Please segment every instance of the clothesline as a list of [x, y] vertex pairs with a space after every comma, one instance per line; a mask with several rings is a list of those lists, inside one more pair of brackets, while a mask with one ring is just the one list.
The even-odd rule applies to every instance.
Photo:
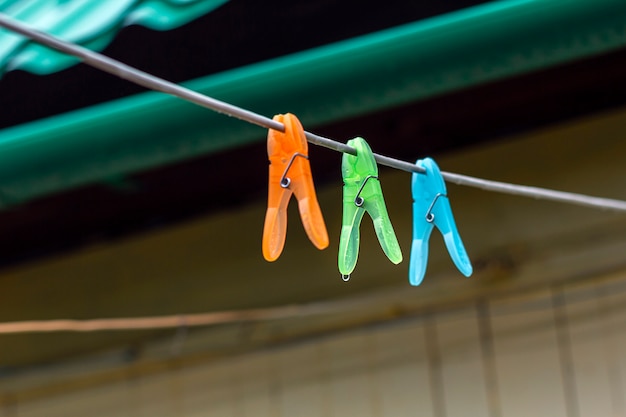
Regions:
[[[37, 30], [0, 13], [0, 26], [20, 34], [46, 46], [81, 59], [86, 64], [144, 87], [175, 96], [187, 101], [223, 114], [269, 129], [284, 131], [283, 124], [264, 116], [205, 95], [147, 73], [104, 55]], [[626, 201], [591, 196], [542, 188], [483, 179], [460, 174], [442, 171], [441, 174], [446, 181], [459, 185], [468, 186], [490, 191], [592, 207], [615, 211], [626, 211]], [[341, 152], [356, 155], [355, 149], [343, 143], [305, 131], [307, 142]], [[423, 173], [423, 170], [413, 163], [392, 158], [374, 153], [377, 163], [403, 171]]]

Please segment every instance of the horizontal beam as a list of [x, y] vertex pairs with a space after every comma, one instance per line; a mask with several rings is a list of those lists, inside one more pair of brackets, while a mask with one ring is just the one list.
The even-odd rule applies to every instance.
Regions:
[[[581, 0], [509, 0], [494, 2], [218, 74], [195, 80], [186, 84], [191, 89], [268, 116], [287, 111], [297, 113], [307, 128], [419, 100], [436, 95], [613, 50], [626, 46], [626, 3], [621, 0], [600, 0], [592, 2]], [[172, 97], [153, 92], [138, 95], [0, 131], [0, 204], [9, 205], [59, 191], [246, 144], [264, 137], [263, 129], [194, 106]]]

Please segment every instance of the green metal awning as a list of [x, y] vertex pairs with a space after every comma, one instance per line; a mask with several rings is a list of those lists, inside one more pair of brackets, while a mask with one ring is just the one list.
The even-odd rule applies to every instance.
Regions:
[[[51, 0], [0, 0], [0, 12], [40, 30], [96, 51], [103, 50], [123, 27], [131, 25], [140, 25], [156, 30], [169, 30], [182, 25], [224, 4], [228, 0], [120, 0], [110, 1], [76, 0], [67, 1]], [[40, 45], [6, 30], [0, 28], [0, 76], [5, 72], [18, 69], [38, 74], [48, 74], [61, 70], [78, 63], [76, 59]]]
[[[503, 0], [424, 20], [195, 80], [186, 84], [191, 89], [268, 116], [289, 111], [298, 115], [308, 131], [326, 123], [420, 100], [427, 97], [626, 47], [626, 1], [620, 0]], [[265, 138], [264, 130], [159, 93], [146, 93], [0, 131], [0, 198], [7, 205], [66, 189], [245, 144]]]

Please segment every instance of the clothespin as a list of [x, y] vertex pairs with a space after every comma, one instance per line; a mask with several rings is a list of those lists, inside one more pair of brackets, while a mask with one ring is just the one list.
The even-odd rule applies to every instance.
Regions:
[[262, 248], [264, 258], [268, 261], [275, 261], [280, 255], [284, 247], [287, 225], [287, 208], [291, 195], [295, 194], [298, 203], [300, 215], [306, 232], [309, 238], [318, 249], [325, 249], [329, 243], [328, 235], [317, 199], [308, 158], [308, 146], [303, 127], [295, 115], [289, 113], [274, 116], [273, 120], [280, 122], [285, 126], [285, 132], [269, 129], [267, 144], [270, 163], [269, 170], [268, 205], [264, 226]]
[[343, 219], [339, 247], [338, 266], [344, 280], [348, 281], [350, 273], [355, 269], [358, 256], [360, 237], [360, 224], [364, 214], [367, 210], [372, 219], [378, 239], [385, 254], [395, 264], [402, 262], [402, 254], [386, 209], [381, 187], [378, 177], [378, 168], [373, 154], [370, 147], [363, 138], [357, 137], [346, 143], [357, 150], [357, 156], [344, 153], [342, 161], [343, 191]]
[[423, 281], [428, 259], [428, 240], [435, 225], [442, 234], [448, 251], [453, 261], [462, 274], [468, 277], [472, 274], [473, 269], [457, 229], [449, 201], [444, 180], [436, 163], [430, 157], [416, 162], [418, 166], [425, 169], [425, 173], [413, 173], [412, 178], [413, 214], [413, 240], [410, 259], [409, 278], [411, 285], [417, 286]]

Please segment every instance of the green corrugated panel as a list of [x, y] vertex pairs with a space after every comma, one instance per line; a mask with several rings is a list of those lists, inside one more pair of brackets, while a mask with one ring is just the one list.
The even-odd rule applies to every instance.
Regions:
[[[418, 100], [438, 94], [620, 48], [626, 47], [626, 0], [509, 0], [491, 3], [315, 49], [196, 80], [187, 85], [193, 89], [268, 116], [290, 111], [298, 115], [307, 129], [313, 131], [316, 125]], [[11, 203], [68, 188], [240, 145], [265, 138], [263, 129], [157, 93], [147, 93], [5, 130], [0, 132], [0, 198]]]
[[[104, 49], [112, 40], [119, 30], [125, 26], [136, 24], [159, 30], [168, 30], [182, 25], [224, 4], [228, 0], [0, 0], [0, 12], [10, 16], [40, 30], [50, 33], [61, 38], [97, 51]], [[17, 69], [39, 74], [48, 74], [61, 70], [77, 63], [76, 59], [37, 44], [25, 38], [0, 28], [0, 74]]]

